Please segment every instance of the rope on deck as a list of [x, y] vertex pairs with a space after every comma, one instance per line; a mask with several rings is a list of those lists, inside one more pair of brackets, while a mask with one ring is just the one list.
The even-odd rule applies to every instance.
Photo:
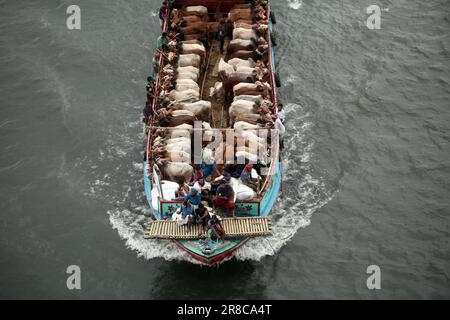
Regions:
[[[155, 221], [151, 221], [145, 232], [144, 238], [149, 239], [200, 239], [206, 237], [206, 233], [201, 225], [193, 225], [189, 228], [185, 225], [178, 225], [176, 221], [166, 220], [157, 220]], [[270, 222], [268, 218], [264, 217], [241, 217], [237, 218], [222, 218], [221, 223], [225, 231], [225, 238], [255, 237], [262, 236], [268, 236], [272, 234]]]

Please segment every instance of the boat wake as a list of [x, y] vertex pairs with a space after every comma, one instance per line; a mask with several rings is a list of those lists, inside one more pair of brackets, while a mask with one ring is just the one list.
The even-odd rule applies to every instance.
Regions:
[[[136, 252], [138, 256], [147, 259], [162, 258], [166, 260], [188, 261], [194, 263], [199, 263], [169, 240], [148, 240], [143, 238], [145, 227], [152, 217], [151, 210], [146, 199], [142, 180], [143, 164], [137, 161], [142, 154], [143, 145], [136, 144], [136, 141], [145, 141], [143, 133], [137, 133], [140, 123], [136, 121], [128, 124], [129, 132], [120, 134], [114, 133], [104, 147], [99, 151], [98, 158], [87, 162], [89, 173], [92, 178], [89, 187], [89, 196], [112, 204], [112, 208], [107, 211], [111, 225], [125, 242], [126, 247]], [[283, 164], [283, 186], [282, 195], [271, 213], [273, 236], [269, 237], [262, 241], [258, 238], [251, 239], [234, 253], [237, 260], [259, 260], [266, 256], [275, 255], [295, 235], [298, 229], [306, 227], [311, 223], [311, 215], [333, 198], [334, 192], [329, 191], [326, 184], [312, 173], [311, 163], [313, 158], [313, 147], [310, 116], [298, 104], [286, 104], [285, 109], [288, 121]]]
[[312, 123], [309, 119], [310, 115], [298, 104], [286, 104], [285, 109], [287, 122], [287, 135], [285, 139], [285, 149], [283, 155], [283, 176], [282, 191], [277, 204], [272, 210], [271, 214], [273, 235], [262, 241], [258, 239], [251, 239], [240, 249], [235, 253], [235, 257], [240, 260], [259, 260], [266, 256], [275, 255], [296, 233], [298, 229], [307, 227], [311, 222], [311, 216], [334, 197], [335, 192], [330, 190], [320, 177], [315, 177], [312, 171], [313, 145], [311, 131]]

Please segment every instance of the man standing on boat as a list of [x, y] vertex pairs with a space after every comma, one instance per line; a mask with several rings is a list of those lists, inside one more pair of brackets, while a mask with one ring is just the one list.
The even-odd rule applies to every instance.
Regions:
[[159, 15], [160, 23], [161, 28], [163, 28], [164, 24], [164, 20], [166, 15], [168, 14], [170, 10], [170, 5], [169, 7], [168, 1], [163, 1], [159, 11]]

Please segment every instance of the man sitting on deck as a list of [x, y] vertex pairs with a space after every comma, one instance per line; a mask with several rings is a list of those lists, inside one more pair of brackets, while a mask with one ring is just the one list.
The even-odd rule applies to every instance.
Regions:
[[214, 206], [217, 208], [222, 210], [226, 212], [231, 210], [233, 216], [235, 215], [234, 208], [235, 210], [234, 195], [234, 191], [230, 184], [229, 184], [225, 179], [220, 182], [218, 189], [217, 187], [216, 195], [213, 199]]
[[162, 48], [165, 44], [167, 47], [167, 45], [169, 41], [167, 32], [163, 32], [161, 36], [158, 37], [157, 42], [157, 48], [155, 49], [160, 50], [164, 48]]
[[190, 203], [188, 201], [184, 201], [182, 206], [181, 209], [181, 220], [178, 221], [178, 224], [181, 225], [185, 225], [187, 224], [189, 228], [191, 227], [192, 223], [195, 223], [195, 215], [194, 210]]
[[207, 208], [201, 203], [200, 203], [198, 207], [195, 211], [197, 224], [201, 224], [205, 230], [207, 228], [209, 219], [210, 219], [210, 214]]
[[189, 194], [186, 195], [185, 200], [186, 201], [190, 203], [193, 207], [194, 211], [197, 208], [201, 201], [201, 197], [196, 188], [191, 188]]
[[208, 223], [208, 238], [209, 242], [211, 240], [213, 235], [218, 239], [222, 240], [223, 242], [225, 235], [224, 229], [222, 226], [219, 219], [218, 219], [217, 215], [213, 214], [209, 220]]
[[208, 182], [204, 180], [206, 179], [201, 178], [194, 184], [192, 188], [196, 189], [200, 195], [201, 197], [201, 201], [207, 201], [208, 203], [208, 205], [212, 206], [211, 193], [211, 184]]

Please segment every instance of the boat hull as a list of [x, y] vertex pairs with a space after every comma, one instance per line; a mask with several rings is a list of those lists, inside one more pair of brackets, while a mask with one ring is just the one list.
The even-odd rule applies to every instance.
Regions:
[[[249, 237], [234, 239], [227, 239], [217, 242], [212, 241], [206, 246], [212, 250], [205, 251], [205, 246], [202, 240], [171, 240], [182, 250], [186, 252], [197, 261], [202, 264], [212, 266], [222, 263], [232, 258], [235, 251], [247, 242]], [[279, 193], [281, 189], [282, 177], [282, 166], [277, 153], [269, 173], [269, 179], [263, 195], [256, 201], [252, 201], [236, 203], [236, 216], [268, 216], [275, 204]], [[152, 183], [148, 177], [149, 169], [144, 161], [144, 181], [146, 197], [156, 219], [160, 220], [167, 219], [175, 209], [181, 206], [181, 202], [161, 200], [152, 193], [152, 185], [158, 185], [158, 183]], [[274, 74], [275, 66], [274, 52], [272, 44], [270, 42], [270, 32], [272, 29], [272, 22], [269, 20], [269, 31], [267, 39], [270, 44], [271, 51], [269, 59], [269, 66], [272, 76], [270, 81], [273, 89], [273, 103], [277, 106], [277, 94], [275, 86], [275, 78]], [[190, 5], [197, 3], [206, 6], [210, 11], [214, 12], [217, 7], [217, 0], [203, 0], [201, 3], [198, 1], [179, 0], [175, 2], [177, 6]], [[237, 2], [233, 0], [225, 0], [220, 2], [221, 9], [228, 10]], [[268, 3], [267, 14], [268, 18], [270, 14], [270, 6]]]

